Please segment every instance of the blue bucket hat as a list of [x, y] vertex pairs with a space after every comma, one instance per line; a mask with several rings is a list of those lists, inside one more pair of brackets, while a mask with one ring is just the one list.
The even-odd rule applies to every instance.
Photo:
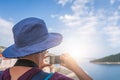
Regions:
[[48, 33], [48, 32], [45, 22], [42, 20], [37, 18], [31, 17], [32, 18], [27, 18], [22, 20], [15, 25], [12, 30], [13, 30], [14, 40], [14, 44], [4, 50], [2, 54], [3, 54], [4, 57], [9, 58], [16, 58], [26, 56], [32, 54], [36, 54], [34, 53], [40, 52], [45, 50], [56, 46], [60, 44], [62, 40], [62, 35], [58, 33]]

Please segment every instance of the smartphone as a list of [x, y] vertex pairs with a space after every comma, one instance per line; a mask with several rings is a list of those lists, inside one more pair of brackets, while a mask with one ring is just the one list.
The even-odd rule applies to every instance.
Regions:
[[50, 64], [60, 64], [61, 63], [60, 56], [50, 56]]

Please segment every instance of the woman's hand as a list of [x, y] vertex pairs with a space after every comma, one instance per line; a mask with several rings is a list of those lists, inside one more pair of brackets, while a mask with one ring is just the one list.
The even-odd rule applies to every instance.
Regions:
[[72, 71], [74, 71], [75, 68], [79, 66], [78, 65], [74, 59], [67, 53], [65, 53], [60, 56], [61, 61], [61, 65], [71, 70]]
[[76, 61], [68, 54], [62, 54], [60, 57], [61, 61], [61, 65], [69, 69], [75, 73], [76, 75], [76, 77], [77, 75], [79, 79], [82, 80], [92, 80], [92, 78], [84, 72], [84, 70], [79, 66], [78, 65]]

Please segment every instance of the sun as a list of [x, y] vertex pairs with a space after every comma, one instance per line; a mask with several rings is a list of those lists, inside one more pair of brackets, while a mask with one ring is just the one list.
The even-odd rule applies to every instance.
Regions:
[[76, 38], [72, 39], [68, 39], [62, 44], [64, 44], [64, 48], [66, 52], [68, 52], [71, 56], [77, 60], [78, 60], [82, 58], [88, 56], [86, 55], [88, 52], [87, 47], [88, 45], [84, 43], [86, 42], [82, 42], [78, 39], [74, 39]]

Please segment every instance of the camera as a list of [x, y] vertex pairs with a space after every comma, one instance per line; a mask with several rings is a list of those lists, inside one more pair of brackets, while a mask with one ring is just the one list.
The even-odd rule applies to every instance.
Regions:
[[60, 64], [61, 63], [60, 56], [50, 56], [50, 64]]

